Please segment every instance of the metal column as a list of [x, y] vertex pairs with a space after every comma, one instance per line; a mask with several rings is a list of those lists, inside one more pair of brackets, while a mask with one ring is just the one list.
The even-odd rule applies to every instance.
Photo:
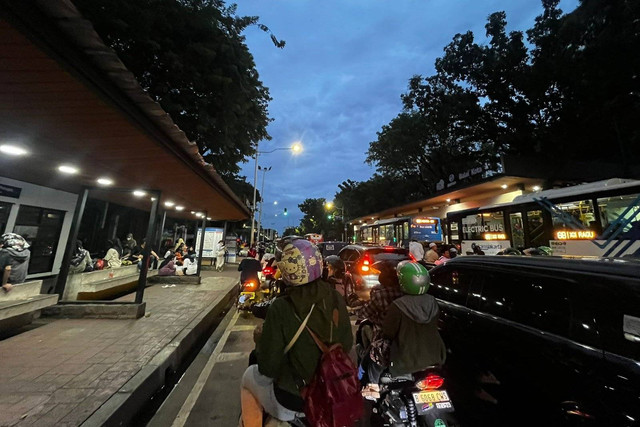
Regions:
[[205, 212], [202, 221], [202, 229], [200, 238], [197, 268], [197, 276], [200, 277], [201, 273], [202, 260], [203, 252], [204, 241], [206, 225], [206, 220], [207, 212]]
[[60, 270], [57, 276], [55, 291], [60, 297], [62, 299], [68, 275], [71, 260], [76, 244], [78, 234], [90, 188], [84, 187], [78, 197], [70, 230]]
[[143, 302], [144, 289], [145, 289], [150, 257], [151, 245], [154, 235], [159, 203], [161, 196], [160, 191], [155, 192], [155, 199], [152, 204], [146, 236], [146, 244], [143, 250], [143, 258], [137, 286], [135, 303], [140, 304]]

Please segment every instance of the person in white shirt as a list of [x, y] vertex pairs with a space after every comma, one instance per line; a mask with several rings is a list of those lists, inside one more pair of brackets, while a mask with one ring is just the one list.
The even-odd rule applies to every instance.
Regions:
[[226, 251], [226, 246], [224, 241], [220, 240], [217, 245], [216, 256], [216, 267], [215, 267], [217, 271], [222, 271], [224, 267]]
[[416, 261], [419, 261], [423, 259], [424, 255], [424, 249], [421, 243], [414, 239], [412, 239], [409, 244], [409, 252], [412, 254]]
[[197, 263], [196, 258], [194, 254], [193, 254], [188, 257], [184, 259], [182, 268], [183, 266], [184, 275], [196, 275], [197, 273]]
[[429, 244], [429, 250], [426, 252], [424, 260], [428, 263], [434, 264], [440, 257], [437, 250], [437, 245], [433, 242]]

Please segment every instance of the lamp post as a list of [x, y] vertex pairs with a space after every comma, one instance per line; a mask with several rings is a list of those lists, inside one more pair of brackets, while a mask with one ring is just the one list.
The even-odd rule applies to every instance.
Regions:
[[[325, 209], [330, 210], [334, 209], [340, 211], [340, 215], [341, 215], [344, 226], [343, 236], [342, 240], [346, 242], [347, 233], [347, 229], [344, 206], [341, 208], [334, 205], [335, 204], [331, 201], [325, 201], [324, 203]], [[334, 217], [335, 219], [335, 214]]]
[[252, 209], [251, 224], [250, 245], [251, 247], [254, 243], [255, 219], [256, 203], [257, 186], [258, 164], [258, 158], [259, 154], [267, 154], [272, 153], [276, 151], [283, 150], [290, 150], [294, 154], [298, 154], [302, 152], [302, 144], [296, 141], [292, 146], [288, 147], [281, 147], [268, 151], [259, 151], [257, 146], [254, 158], [255, 158], [254, 181], [254, 189]]
[[260, 209], [258, 224], [257, 230], [258, 238], [257, 240], [260, 241], [260, 237], [261, 223], [263, 209], [264, 203], [264, 185], [266, 174], [266, 172], [270, 171], [272, 167], [270, 166], [267, 168], [258, 166], [258, 169], [263, 171], [263, 177], [261, 189], [261, 197], [262, 199]]

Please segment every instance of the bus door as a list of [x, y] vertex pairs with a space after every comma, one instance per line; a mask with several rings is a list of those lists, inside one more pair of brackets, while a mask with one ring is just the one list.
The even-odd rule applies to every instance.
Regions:
[[552, 227], [550, 214], [545, 210], [534, 209], [526, 211], [525, 234], [525, 238], [526, 248], [531, 247], [548, 246], [550, 240]]

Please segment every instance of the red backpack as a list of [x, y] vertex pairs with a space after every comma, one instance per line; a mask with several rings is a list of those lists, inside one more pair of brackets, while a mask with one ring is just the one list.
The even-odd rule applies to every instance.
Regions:
[[360, 390], [360, 383], [357, 376], [357, 370], [351, 359], [343, 349], [341, 344], [326, 345], [318, 337], [306, 324], [316, 304], [314, 304], [292, 340], [285, 349], [285, 355], [297, 340], [303, 329], [307, 330], [323, 354], [309, 385], [303, 388], [301, 392], [304, 402], [304, 413], [310, 424], [315, 427], [352, 427], [363, 415], [363, 402]]

